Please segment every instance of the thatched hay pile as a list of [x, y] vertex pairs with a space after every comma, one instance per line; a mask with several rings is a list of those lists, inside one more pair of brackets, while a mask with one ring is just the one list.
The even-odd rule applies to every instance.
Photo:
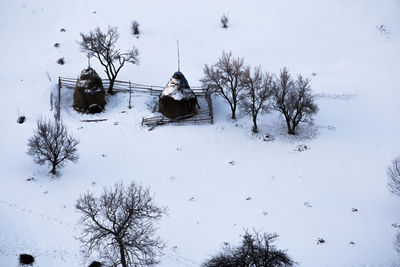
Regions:
[[191, 90], [187, 81], [183, 74], [180, 72], [175, 72], [163, 91], [160, 95], [159, 100], [159, 111], [167, 117], [172, 118], [176, 118], [182, 116], [191, 115], [195, 115], [197, 112], [197, 98], [193, 91]]
[[103, 111], [106, 104], [105, 95], [105, 91], [101, 79], [94, 69], [89, 67], [83, 70], [77, 82], [74, 92], [74, 101], [73, 105], [74, 109], [80, 112], [87, 113], [98, 113]]

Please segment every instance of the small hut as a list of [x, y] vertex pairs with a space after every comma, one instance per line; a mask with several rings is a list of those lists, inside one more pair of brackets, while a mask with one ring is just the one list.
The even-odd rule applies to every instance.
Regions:
[[94, 69], [93, 70], [90, 66], [83, 70], [77, 82], [74, 92], [74, 101], [73, 105], [74, 109], [80, 112], [87, 113], [98, 113], [103, 111], [106, 104], [105, 95], [105, 91], [101, 79]]
[[176, 117], [195, 115], [197, 112], [197, 108], [198, 104], [196, 95], [191, 89], [186, 79], [182, 73], [179, 71], [174, 73], [174, 74], [167, 84], [165, 88], [159, 97], [159, 111], [167, 117], [172, 118], [178, 118]]

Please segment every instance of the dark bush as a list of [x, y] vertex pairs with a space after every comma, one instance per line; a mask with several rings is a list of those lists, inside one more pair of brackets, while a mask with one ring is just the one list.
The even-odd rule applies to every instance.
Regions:
[[223, 28], [228, 28], [228, 25], [229, 19], [226, 14], [223, 14], [223, 15], [220, 20]]
[[62, 57], [58, 59], [57, 62], [58, 64], [62, 65], [66, 64], [65, 63], [64, 57]]
[[19, 257], [19, 261], [20, 265], [32, 265], [34, 262], [35, 261], [33, 256], [28, 254], [20, 254]]
[[135, 20], [131, 22], [131, 31], [132, 35], [136, 36], [137, 37], [139, 36], [140, 32], [139, 28], [140, 24]]
[[65, 28], [61, 28], [60, 30], [61, 32], [65, 32], [66, 31]]
[[55, 48], [59, 48], [60, 47], [60, 43], [55, 43], [54, 46]]
[[277, 249], [273, 243], [279, 235], [275, 234], [261, 234], [255, 231], [254, 230], [254, 235], [245, 230], [243, 239], [240, 245], [236, 247], [232, 247], [226, 242], [221, 252], [206, 261], [201, 265], [204, 267], [285, 267], [294, 266], [297, 264], [287, 255], [286, 251]]
[[104, 265], [102, 263], [97, 261], [93, 261], [88, 267], [101, 267]]
[[25, 116], [19, 116], [17, 122], [20, 124], [24, 123], [26, 118]]

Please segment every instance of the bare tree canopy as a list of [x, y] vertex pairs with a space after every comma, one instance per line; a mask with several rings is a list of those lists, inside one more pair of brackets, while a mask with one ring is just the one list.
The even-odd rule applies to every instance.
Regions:
[[104, 34], [98, 26], [94, 31], [90, 31], [89, 34], [80, 33], [81, 39], [79, 43], [82, 52], [86, 53], [88, 57], [95, 56], [99, 61], [101, 65], [105, 68], [105, 72], [110, 82], [108, 90], [108, 93], [113, 94], [113, 86], [117, 76], [122, 67], [127, 63], [137, 64], [139, 53], [137, 49], [133, 48], [124, 53], [115, 47], [116, 43], [119, 38], [117, 27], [108, 26], [107, 30]]
[[294, 135], [296, 128], [301, 121], [306, 121], [319, 110], [315, 102], [314, 97], [311, 93], [310, 79], [304, 79], [300, 74], [295, 82], [286, 68], [283, 68], [276, 80], [273, 92], [273, 108], [284, 115], [288, 129], [288, 134]]
[[261, 234], [255, 231], [254, 230], [254, 235], [245, 230], [242, 242], [239, 246], [233, 247], [229, 245], [225, 245], [222, 250], [217, 255], [206, 261], [201, 265], [204, 267], [222, 267], [220, 266], [229, 267], [287, 267], [297, 265], [287, 254], [286, 251], [277, 249], [273, 242], [278, 238], [278, 234], [266, 234], [268, 233]]
[[387, 171], [387, 175], [389, 180], [388, 183], [388, 187], [389, 189], [392, 193], [397, 195], [400, 196], [400, 157], [397, 157], [397, 158], [393, 160], [391, 165], [388, 167]]
[[83, 234], [80, 239], [83, 244], [84, 251], [89, 257], [94, 251], [98, 252], [102, 259], [113, 266], [148, 266], [158, 263], [157, 257], [161, 255], [161, 252], [165, 245], [161, 239], [155, 235], [157, 229], [153, 224], [160, 220], [163, 214], [166, 214], [166, 209], [156, 206], [148, 188], [144, 189], [141, 185], [138, 185], [133, 182], [129, 185], [125, 187], [122, 182], [116, 184], [110, 188], [105, 187], [100, 197], [96, 197], [92, 194], [88, 192], [81, 196], [76, 203], [76, 209], [82, 214], [81, 221], [83, 225]]
[[203, 70], [204, 74], [204, 78], [200, 80], [203, 87], [208, 89], [212, 92], [217, 94], [227, 101], [229, 103], [232, 113], [232, 119], [236, 119], [236, 110], [238, 103], [240, 99], [240, 94], [243, 89], [241, 82], [242, 77], [244, 72], [244, 64], [242, 58], [234, 58], [232, 52], [226, 53], [224, 51], [222, 56], [216, 64], [209, 66], [206, 64]]
[[78, 158], [77, 150], [77, 146], [79, 143], [73, 136], [69, 135], [65, 126], [62, 122], [57, 121], [45, 120], [40, 119], [37, 123], [37, 128], [34, 135], [28, 139], [28, 149], [27, 154], [33, 157], [35, 162], [41, 165], [48, 163], [52, 167], [50, 173], [57, 174], [56, 169], [58, 167], [62, 167], [66, 161], [77, 162]]
[[252, 118], [253, 124], [252, 132], [257, 134], [258, 130], [257, 119], [258, 114], [263, 112], [267, 112], [270, 107], [268, 100], [272, 96], [273, 82], [273, 75], [268, 73], [263, 74], [260, 67], [256, 67], [252, 73], [250, 67], [246, 67], [243, 76], [242, 81], [243, 89], [244, 87], [243, 95], [241, 98], [240, 105], [242, 109], [246, 114], [250, 114]]

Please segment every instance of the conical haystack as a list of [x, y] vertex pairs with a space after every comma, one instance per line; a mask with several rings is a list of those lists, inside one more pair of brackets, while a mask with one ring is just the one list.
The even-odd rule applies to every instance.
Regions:
[[94, 69], [89, 67], [83, 70], [77, 82], [74, 92], [74, 102], [73, 106], [75, 110], [85, 113], [96, 113], [104, 111], [104, 108], [106, 104], [105, 95], [105, 91], [101, 79]]
[[167, 117], [172, 118], [189, 115], [197, 113], [197, 98], [193, 91], [191, 90], [187, 81], [183, 74], [180, 72], [175, 72], [163, 91], [160, 95], [159, 100], [159, 111]]

